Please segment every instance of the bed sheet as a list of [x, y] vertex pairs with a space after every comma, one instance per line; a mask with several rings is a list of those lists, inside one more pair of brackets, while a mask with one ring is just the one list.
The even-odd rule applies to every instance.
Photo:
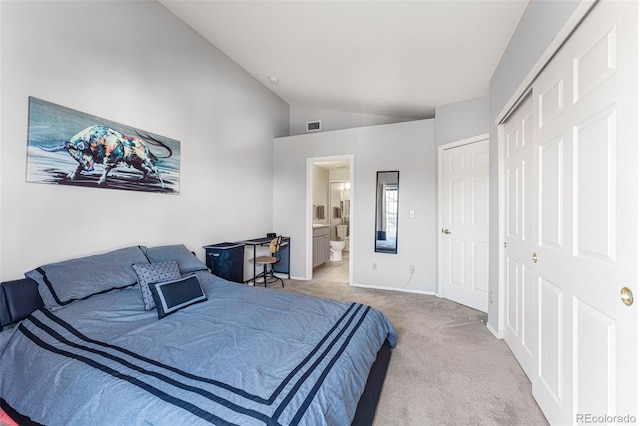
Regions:
[[197, 273], [208, 299], [159, 320], [155, 311], [144, 311], [139, 289], [134, 287], [92, 297], [54, 312], [42, 308], [0, 338], [0, 397], [19, 412], [38, 422], [50, 425], [123, 424], [199, 424], [282, 425], [286, 424], [327, 425], [349, 425], [377, 353], [386, 338], [393, 347], [397, 338], [394, 328], [383, 313], [364, 305], [312, 297], [228, 282], [203, 271]]

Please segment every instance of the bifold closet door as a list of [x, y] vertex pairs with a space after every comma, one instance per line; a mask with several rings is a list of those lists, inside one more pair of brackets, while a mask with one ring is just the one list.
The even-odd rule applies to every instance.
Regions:
[[534, 274], [531, 269], [531, 258], [537, 214], [537, 200], [534, 187], [536, 174], [534, 165], [533, 106], [532, 98], [530, 94], [504, 124], [505, 188], [505, 260], [505, 292], [506, 304], [505, 339], [527, 375], [531, 378], [534, 368], [534, 362], [537, 343], [537, 297]]
[[[506, 335], [515, 334], [517, 339], [509, 337], [507, 341], [531, 378], [534, 396], [551, 424], [574, 424], [589, 414], [638, 417], [638, 304], [624, 305], [620, 291], [637, 293], [638, 266], [638, 39], [637, 2], [600, 1], [535, 80], [532, 89], [533, 116], [532, 167], [529, 175], [527, 154], [522, 154], [522, 162], [510, 162], [505, 146], [506, 228], [505, 271], [507, 292]], [[511, 181], [522, 191], [523, 201], [516, 212], [509, 201]], [[517, 228], [522, 233], [511, 240], [509, 226], [513, 217], [522, 221]], [[523, 253], [528, 242], [528, 213], [532, 217], [530, 253]], [[532, 304], [535, 327], [525, 320], [529, 308]], [[534, 194], [530, 201], [525, 195], [529, 184]], [[505, 124], [505, 144], [508, 139]]]

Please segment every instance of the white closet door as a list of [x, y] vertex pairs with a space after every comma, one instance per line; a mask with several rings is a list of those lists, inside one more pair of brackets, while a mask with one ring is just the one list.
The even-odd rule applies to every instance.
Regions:
[[[531, 254], [523, 260], [514, 242], [520, 237], [507, 241], [506, 258], [507, 278], [509, 282], [509, 258], [516, 259], [511, 287], [516, 289], [515, 303], [507, 302], [507, 335], [516, 334], [519, 344], [510, 337], [506, 340], [516, 354], [526, 352], [523, 335], [536, 332], [531, 377], [534, 396], [552, 425], [575, 424], [585, 415], [638, 416], [638, 303], [628, 306], [621, 302], [621, 288], [626, 287], [637, 295], [638, 265], [638, 75], [637, 2], [600, 1], [533, 84], [534, 126], [532, 188], [534, 192]], [[537, 309], [537, 327], [529, 329], [518, 311], [515, 315], [509, 309], [523, 309], [529, 297]], [[535, 294], [527, 297], [525, 288], [533, 282]], [[508, 188], [510, 163], [507, 158], [505, 173]], [[525, 206], [516, 215], [521, 218], [528, 210]]]
[[533, 110], [532, 97], [528, 96], [504, 125], [505, 187], [505, 252], [506, 316], [505, 339], [527, 375], [531, 378], [534, 368], [534, 356], [537, 345], [537, 298], [535, 277], [530, 266], [534, 233], [537, 228], [537, 215], [535, 189], [534, 141]]

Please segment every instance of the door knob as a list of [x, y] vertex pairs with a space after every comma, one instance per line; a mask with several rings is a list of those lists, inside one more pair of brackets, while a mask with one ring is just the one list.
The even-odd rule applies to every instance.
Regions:
[[633, 298], [633, 294], [632, 290], [627, 287], [623, 287], [620, 292], [621, 299], [623, 303], [627, 306], [631, 306], [632, 305], [634, 300]]
[[443, 230], [442, 228], [442, 233], [447, 234], [451, 234], [451, 230], [450, 232], [449, 229], [445, 228]]
[[533, 263], [537, 263], [538, 257], [537, 253], [534, 252], [532, 255], [532, 259]]

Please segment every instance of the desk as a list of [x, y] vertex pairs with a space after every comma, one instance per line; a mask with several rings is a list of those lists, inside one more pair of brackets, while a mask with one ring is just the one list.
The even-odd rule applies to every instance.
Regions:
[[[280, 248], [276, 257], [280, 260], [277, 263], [273, 264], [273, 270], [274, 272], [287, 274], [288, 279], [290, 279], [290, 237], [284, 237], [283, 235]], [[255, 260], [256, 256], [256, 246], [268, 246], [273, 239], [270, 237], [261, 237], [259, 238], [251, 239], [238, 242], [239, 243], [244, 243], [245, 245], [253, 248], [253, 277], [250, 279], [243, 282], [247, 283], [254, 281], [255, 285], [256, 269], [256, 264]]]

